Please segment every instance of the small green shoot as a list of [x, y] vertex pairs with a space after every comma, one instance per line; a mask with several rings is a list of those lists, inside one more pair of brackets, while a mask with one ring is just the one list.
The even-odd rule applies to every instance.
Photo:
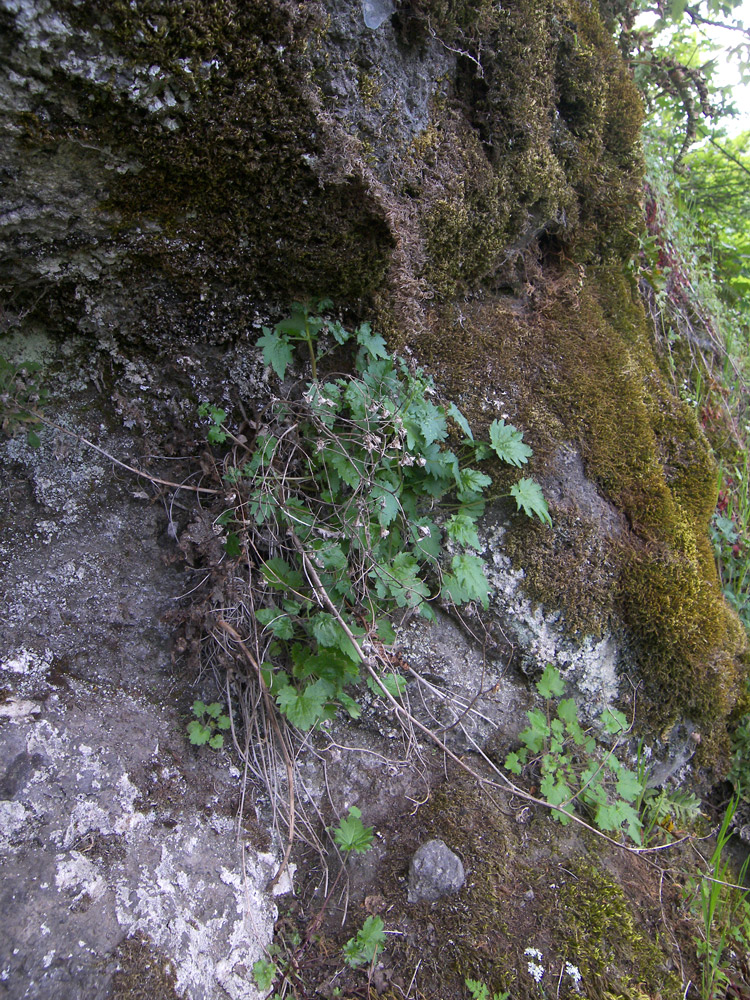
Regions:
[[213, 444], [221, 444], [225, 442], [228, 435], [223, 426], [227, 418], [227, 412], [224, 410], [209, 403], [202, 403], [198, 409], [199, 416], [209, 419], [211, 425], [208, 430], [207, 435], [209, 442]]
[[364, 964], [371, 964], [384, 945], [385, 941], [384, 923], [379, 916], [369, 916], [356, 936], [347, 941], [343, 948], [346, 964], [352, 968], [356, 968]]
[[364, 826], [361, 819], [361, 811], [355, 806], [350, 806], [347, 817], [343, 818], [338, 827], [334, 829], [333, 834], [336, 844], [345, 852], [365, 853], [371, 846], [373, 841], [373, 828]]
[[41, 444], [37, 431], [42, 427], [40, 412], [48, 400], [48, 391], [41, 387], [39, 377], [41, 365], [34, 362], [11, 364], [0, 354], [0, 430], [9, 437], [21, 430], [25, 431], [28, 445], [36, 450]]
[[191, 710], [195, 718], [188, 724], [187, 729], [191, 744], [198, 746], [208, 744], [213, 750], [220, 750], [225, 742], [221, 731], [228, 730], [231, 726], [231, 721], [228, 715], [224, 714], [222, 706], [217, 702], [208, 705], [197, 699], [193, 705]]
[[[489, 989], [484, 982], [467, 978], [465, 984], [471, 995], [472, 1000], [490, 1000], [490, 996]], [[492, 994], [491, 1000], [508, 1000], [509, 996], [509, 991], [503, 992], [496, 992]]]
[[267, 993], [270, 989], [278, 973], [278, 968], [272, 961], [265, 959], [259, 959], [252, 965], [253, 976], [255, 984], [260, 992]]

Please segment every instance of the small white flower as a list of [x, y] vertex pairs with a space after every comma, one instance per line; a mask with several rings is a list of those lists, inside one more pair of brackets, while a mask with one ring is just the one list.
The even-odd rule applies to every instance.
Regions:
[[535, 982], [539, 983], [544, 975], [544, 969], [542, 966], [530, 961], [527, 966], [529, 974], [533, 978]]
[[578, 967], [567, 961], [565, 962], [565, 972], [573, 981], [574, 988], [578, 990], [582, 980], [582, 976]]
[[531, 959], [527, 965], [528, 973], [536, 983], [540, 983], [545, 971], [542, 964], [543, 958], [542, 954], [538, 949], [532, 948], [527, 948], [524, 953], [525, 957]]

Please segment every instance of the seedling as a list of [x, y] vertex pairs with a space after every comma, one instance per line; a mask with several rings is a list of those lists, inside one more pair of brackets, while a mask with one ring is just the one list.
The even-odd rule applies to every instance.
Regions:
[[195, 717], [187, 726], [187, 730], [191, 744], [198, 746], [207, 744], [213, 749], [218, 750], [222, 748], [224, 743], [224, 738], [221, 731], [228, 730], [231, 726], [231, 720], [225, 713], [220, 703], [215, 702], [208, 705], [197, 699], [192, 706], [192, 712]]

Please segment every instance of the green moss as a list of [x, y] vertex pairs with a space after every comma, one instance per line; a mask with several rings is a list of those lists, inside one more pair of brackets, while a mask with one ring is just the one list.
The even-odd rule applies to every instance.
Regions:
[[617, 605], [618, 577], [616, 548], [597, 523], [590, 519], [578, 507], [571, 506], [567, 509], [560, 508], [555, 512], [554, 531], [549, 531], [541, 523], [531, 522], [519, 530], [510, 531], [507, 541], [507, 551], [516, 566], [524, 571], [523, 590], [532, 600], [555, 610], [564, 610], [566, 634], [575, 639], [591, 636], [599, 639], [613, 623]]
[[[620, 885], [593, 864], [579, 860], [570, 865], [574, 877], [563, 884], [556, 902], [555, 922], [566, 948], [565, 953], [570, 954], [582, 974], [586, 995], [593, 998], [606, 997], [644, 997], [656, 995], [675, 998], [683, 995], [680, 979], [666, 968], [667, 957], [655, 941], [647, 939], [636, 927], [632, 903], [626, 897]], [[611, 968], [617, 968], [621, 975], [613, 981]]]
[[[537, 948], [543, 955], [545, 993], [572, 999], [576, 995], [567, 976], [556, 982], [566, 961], [578, 965], [584, 976], [581, 995], [597, 999], [637, 996], [636, 983], [646, 995], [676, 1000], [681, 994], [679, 981], [665, 970], [670, 957], [668, 942], [649, 941], [641, 926], [659, 919], [659, 872], [645, 866], [642, 860], [612, 849], [589, 834], [568, 830], [553, 822], [546, 812], [522, 808], [522, 803], [501, 802], [478, 787], [463, 773], [452, 771], [446, 790], [435, 792], [395, 837], [402, 859], [384, 890], [390, 902], [389, 919], [405, 933], [388, 940], [389, 962], [399, 970], [413, 970], [419, 962], [419, 985], [425, 996], [466, 1000], [465, 977], [485, 981], [492, 991], [509, 990], [516, 1000], [539, 1000], [539, 987], [529, 974], [525, 948]], [[435, 903], [402, 904], [404, 863], [418, 845], [436, 836], [462, 858], [468, 876], [464, 889]], [[583, 858], [590, 850], [605, 859], [620, 876], [620, 884]]]
[[431, 125], [431, 178], [423, 186], [422, 232], [428, 252], [423, 275], [440, 298], [449, 299], [464, 289], [488, 282], [519, 249], [513, 245], [543, 231], [552, 248], [578, 260], [628, 256], [635, 248], [640, 222], [639, 204], [642, 168], [638, 136], [642, 117], [641, 102], [608, 33], [591, 7], [573, 0], [514, 0], [497, 6], [481, 0], [444, 0], [437, 4], [411, 3], [413, 21], [423, 20], [440, 40], [466, 55], [459, 58], [455, 89], [460, 114], [437, 105]]
[[496, 413], [497, 402], [488, 408], [485, 386], [503, 386], [508, 414], [523, 429], [535, 453], [533, 473], [559, 477], [560, 449], [571, 449], [581, 457], [586, 477], [599, 493], [596, 501], [574, 484], [564, 483], [552, 508], [554, 533], [516, 517], [506, 539], [515, 564], [526, 571], [529, 594], [551, 611], [562, 611], [568, 632], [598, 636], [610, 627], [613, 614], [623, 625], [649, 699], [649, 719], [660, 728], [684, 713], [702, 724], [708, 742], [717, 740], [737, 694], [743, 669], [738, 658], [745, 644], [740, 627], [722, 599], [707, 535], [708, 521], [716, 501], [715, 468], [709, 447], [688, 407], [670, 393], [656, 366], [644, 313], [618, 265], [547, 272], [546, 280], [538, 276], [526, 303], [493, 299], [433, 311], [430, 330], [420, 343], [424, 358], [440, 372], [451, 398], [456, 399], [480, 433]]
[[124, 940], [118, 947], [112, 957], [117, 961], [117, 969], [112, 979], [112, 1000], [178, 1000], [179, 995], [176, 989], [176, 980], [172, 963], [156, 951], [144, 935], [137, 934]]

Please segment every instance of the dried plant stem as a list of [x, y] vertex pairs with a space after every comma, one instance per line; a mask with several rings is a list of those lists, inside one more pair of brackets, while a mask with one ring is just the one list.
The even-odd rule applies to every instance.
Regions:
[[257, 673], [259, 683], [263, 691], [267, 710], [272, 722], [286, 767], [289, 793], [289, 816], [287, 842], [283, 859], [276, 873], [267, 886], [269, 892], [277, 884], [283, 872], [287, 869], [293, 845], [295, 833], [294, 769], [287, 747], [280, 729], [274, 706], [270, 701], [270, 697], [261, 672], [260, 666], [247, 648], [242, 638], [235, 628], [219, 617], [216, 624], [235, 641], [244, 656]]

